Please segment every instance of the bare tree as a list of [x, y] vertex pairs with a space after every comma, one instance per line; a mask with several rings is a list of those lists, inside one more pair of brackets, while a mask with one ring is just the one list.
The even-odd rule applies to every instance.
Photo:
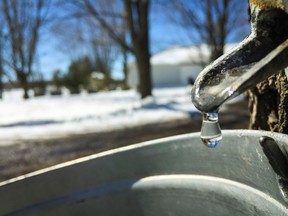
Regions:
[[[142, 98], [143, 98], [152, 94], [151, 75], [149, 40], [149, 18], [148, 20], [150, 5], [150, 0], [130, 0], [118, 1], [116, 0], [104, 1], [82, 0], [75, 3], [86, 14], [88, 14], [94, 18], [109, 35], [112, 39], [120, 45], [125, 51], [129, 51], [135, 55], [140, 83], [139, 84], [139, 91]], [[124, 23], [126, 21], [130, 40], [128, 41], [126, 37], [123, 37], [123, 29], [121, 29], [123, 21]], [[118, 18], [118, 23], [113, 22], [111, 18]], [[117, 8], [113, 8], [116, 4]], [[125, 13], [123, 16], [123, 9]]]
[[116, 60], [119, 56], [119, 45], [115, 41], [111, 39], [107, 33], [97, 21], [89, 16], [81, 14], [78, 7], [76, 11], [74, 5], [75, 4], [63, 4], [62, 8], [72, 12], [65, 15], [65, 16], [58, 19], [57, 25], [53, 25], [51, 30], [56, 37], [61, 46], [62, 51], [69, 54], [71, 59], [71, 64], [76, 61], [85, 57], [89, 57], [89, 59], [93, 65], [93, 67], [90, 73], [96, 70], [97, 71], [103, 73], [107, 86], [112, 79], [111, 75], [112, 69]]
[[3, 57], [4, 58], [3, 54], [4, 50], [5, 40], [3, 24], [3, 16], [0, 16], [0, 99], [2, 99], [3, 89], [3, 84], [4, 68], [4, 61]]
[[111, 79], [111, 75], [113, 64], [115, 61], [117, 55], [117, 51], [115, 47], [108, 41], [101, 41], [93, 40], [91, 41], [92, 47], [91, 45], [93, 58], [95, 62], [95, 65], [98, 71], [103, 73], [108, 81]]
[[89, 18], [84, 20], [87, 27], [86, 30], [83, 30], [83, 38], [84, 38], [86, 34], [86, 38], [85, 43], [90, 47], [89, 52], [90, 50], [90, 55], [96, 68], [95, 68], [98, 72], [102, 72], [105, 76], [105, 79], [107, 83], [108, 84], [112, 79], [111, 75], [114, 63], [119, 55], [119, 46], [113, 39], [112, 40], [104, 29], [104, 32], [102, 26], [97, 23], [94, 19]]
[[180, 24], [185, 28], [191, 39], [195, 44], [203, 43], [208, 45], [210, 52], [210, 61], [213, 61], [222, 55], [224, 51], [224, 47], [228, 39], [232, 40], [234, 39], [238, 40], [243, 38], [243, 28], [246, 36], [248, 33], [247, 29], [242, 27], [248, 27], [248, 22], [247, 11], [248, 3], [244, 1], [234, 0], [210, 0], [192, 1], [178, 0], [176, 1], [170, 1], [165, 4], [168, 11], [172, 20], [178, 24]]
[[128, 53], [126, 48], [122, 46], [121, 49], [122, 54], [123, 58], [123, 66], [124, 82], [124, 89], [129, 89], [128, 82]]
[[48, 9], [50, 4], [50, 0], [36, 0], [32, 1], [14, 0], [3, 0], [1, 10], [4, 16], [5, 24], [7, 27], [7, 33], [8, 43], [7, 45], [10, 57], [7, 61], [10, 67], [15, 73], [18, 81], [24, 91], [23, 98], [28, 99], [29, 80], [33, 73], [33, 63], [34, 63], [41, 29], [45, 23], [47, 17]]

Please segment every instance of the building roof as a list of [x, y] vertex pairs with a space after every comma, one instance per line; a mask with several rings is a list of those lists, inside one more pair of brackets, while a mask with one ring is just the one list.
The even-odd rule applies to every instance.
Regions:
[[[209, 61], [209, 57], [210, 53], [207, 45], [201, 45], [199, 46], [174, 46], [165, 50], [162, 51], [155, 54], [151, 57], [151, 64], [156, 65], [174, 65], [193, 64], [191, 63], [198, 64], [207, 64]], [[225, 52], [226, 52], [237, 45], [235, 44], [229, 44], [225, 46]]]

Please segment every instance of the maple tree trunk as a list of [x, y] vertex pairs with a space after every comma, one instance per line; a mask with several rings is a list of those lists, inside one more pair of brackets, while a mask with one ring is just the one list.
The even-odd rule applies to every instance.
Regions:
[[281, 71], [262, 82], [252, 89], [248, 91], [249, 99], [249, 109], [251, 114], [250, 118], [250, 122], [249, 129], [264, 130], [288, 134], [288, 83], [287, 78], [284, 71]]
[[143, 49], [138, 53], [137, 51], [136, 54], [136, 58], [138, 71], [139, 77], [139, 85], [138, 89], [142, 99], [143, 98], [153, 95], [152, 94], [152, 83], [151, 76], [150, 57], [149, 49], [145, 50], [146, 45], [143, 45]]

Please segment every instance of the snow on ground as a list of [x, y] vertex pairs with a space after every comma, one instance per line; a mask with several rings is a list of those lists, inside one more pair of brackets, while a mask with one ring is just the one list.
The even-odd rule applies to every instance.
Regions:
[[21, 91], [4, 92], [4, 100], [0, 102], [0, 145], [3, 145], [9, 141], [17, 139], [46, 139], [78, 133], [98, 132], [136, 126], [156, 122], [163, 122], [188, 116], [197, 112], [190, 99], [190, 87], [180, 87], [176, 88], [157, 89], [153, 91], [153, 96], [141, 101], [139, 95], [133, 90], [121, 91], [101, 92], [93, 94], [67, 95], [59, 96], [47, 96], [32, 98], [26, 101], [22, 100], [20, 95]]

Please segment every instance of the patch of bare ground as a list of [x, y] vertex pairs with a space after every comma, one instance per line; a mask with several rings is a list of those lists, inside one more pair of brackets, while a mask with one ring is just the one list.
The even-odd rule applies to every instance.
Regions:
[[[181, 134], [196, 132], [200, 131], [202, 118], [200, 114], [195, 114], [193, 116], [173, 121], [130, 128], [124, 128], [120, 130], [99, 133], [77, 134], [62, 138], [43, 140], [17, 140], [14, 145], [5, 146], [0, 148], [0, 181], [2, 181], [24, 174], [47, 167], [60, 163], [81, 157], [120, 147], [149, 140], [176, 135]], [[249, 117], [246, 100], [233, 104], [227, 105], [220, 114], [220, 122], [222, 129], [246, 129], [248, 125]]]

